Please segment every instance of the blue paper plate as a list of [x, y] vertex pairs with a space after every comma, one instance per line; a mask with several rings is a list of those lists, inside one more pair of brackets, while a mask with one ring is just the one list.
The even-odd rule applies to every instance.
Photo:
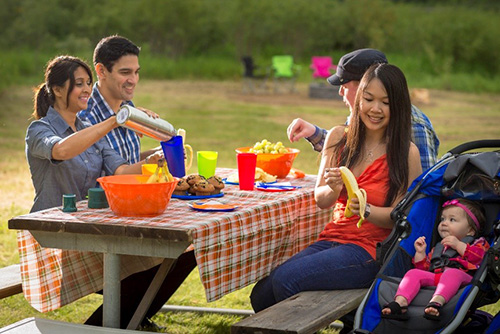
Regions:
[[254, 188], [261, 191], [272, 192], [280, 192], [291, 191], [301, 188], [299, 187], [294, 186], [280, 187], [269, 187], [257, 186]]
[[212, 195], [201, 196], [193, 195], [189, 194], [186, 190], [186, 195], [180, 195], [172, 194], [172, 198], [175, 198], [183, 200], [196, 200], [201, 199], [216, 198], [224, 196], [224, 193], [222, 192], [218, 194]]
[[[232, 185], [239, 185], [239, 183], [235, 182], [227, 181], [227, 178], [223, 178], [222, 180], [225, 184]], [[255, 184], [259, 183], [266, 184], [270, 184], [275, 183], [278, 181], [274, 181], [265, 183], [258, 181], [256, 182], [255, 183]]]

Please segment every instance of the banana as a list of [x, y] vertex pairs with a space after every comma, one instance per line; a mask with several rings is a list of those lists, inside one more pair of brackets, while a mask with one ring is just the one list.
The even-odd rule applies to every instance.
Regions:
[[366, 207], [367, 202], [366, 201], [367, 195], [365, 190], [358, 187], [357, 180], [349, 169], [344, 166], [339, 167], [341, 174], [342, 179], [348, 194], [348, 199], [345, 210], [344, 215], [348, 218], [353, 216], [353, 212], [350, 210], [350, 206], [352, 198], [358, 198], [360, 207], [359, 214], [360, 218], [357, 224], [357, 227], [360, 228], [364, 218]]
[[154, 173], [150, 176], [146, 182], [147, 183], [162, 183], [174, 181], [174, 179], [167, 166], [166, 160], [162, 158], [163, 159], [159, 159], [157, 163], [157, 167]]
[[159, 175], [160, 167], [157, 167], [154, 173], [150, 176], [146, 182], [147, 183], [155, 183], [159, 182]]
[[180, 127], [177, 131], [177, 136], [181, 136], [183, 141], [183, 143], [185, 143], [186, 137], [186, 130], [181, 128]]
[[158, 167], [156, 168], [161, 170], [161, 174], [159, 176], [158, 183], [164, 183], [168, 182], [168, 178], [166, 173], [165, 172], [165, 166], [166, 164], [164, 159], [159, 159], [157, 165], [158, 163]]
[[[162, 166], [162, 171], [166, 181], [164, 182], [170, 182], [174, 181], [174, 178], [170, 172], [169, 173], [168, 165], [166, 161], [165, 160]], [[162, 158], [161, 160], [163, 160]]]
[[[186, 144], [186, 130], [181, 128], [177, 130], [177, 135], [182, 137], [182, 140], [184, 148], [185, 165], [185, 169], [186, 171], [190, 169], [192, 165], [193, 155], [193, 151], [192, 147], [188, 144]], [[185, 151], [188, 150], [191, 152], [189, 154]], [[189, 157], [189, 163], [188, 160], [188, 155]]]

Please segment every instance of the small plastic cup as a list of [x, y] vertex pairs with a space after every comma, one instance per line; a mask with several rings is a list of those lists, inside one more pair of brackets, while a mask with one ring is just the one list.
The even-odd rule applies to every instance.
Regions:
[[90, 188], [88, 191], [88, 208], [95, 209], [105, 208], [109, 207], [105, 193], [103, 189], [101, 188]]
[[63, 207], [62, 211], [65, 212], [75, 212], [77, 211], [76, 204], [76, 195], [74, 194], [63, 194]]
[[198, 173], [206, 178], [208, 178], [215, 175], [215, 173], [217, 162], [218, 152], [214, 151], [198, 151], [197, 153]]
[[254, 190], [255, 174], [256, 168], [257, 154], [253, 153], [238, 153], [237, 156], [238, 174], [239, 182], [239, 186], [240, 190]]

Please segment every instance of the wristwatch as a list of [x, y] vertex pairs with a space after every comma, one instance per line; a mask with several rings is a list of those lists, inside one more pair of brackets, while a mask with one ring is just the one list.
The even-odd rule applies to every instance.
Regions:
[[371, 208], [370, 204], [367, 203], [365, 208], [364, 217], [362, 218], [366, 219], [368, 218], [371, 212]]

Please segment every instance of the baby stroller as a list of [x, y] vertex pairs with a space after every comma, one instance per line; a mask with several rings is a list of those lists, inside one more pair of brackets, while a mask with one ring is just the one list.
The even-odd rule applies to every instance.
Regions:
[[[357, 311], [354, 322], [354, 329], [350, 333], [452, 333], [460, 331], [474, 313], [478, 307], [495, 303], [500, 297], [500, 245], [498, 241], [500, 237], [500, 151], [469, 153], [464, 152], [480, 148], [500, 148], [500, 140], [484, 140], [462, 144], [444, 155], [438, 163], [425, 172], [415, 180], [404, 198], [391, 213], [391, 218], [395, 221], [395, 225], [389, 237], [377, 247], [377, 260], [382, 264], [381, 269]], [[393, 300], [400, 281], [406, 272], [412, 268], [412, 259], [415, 253], [414, 242], [420, 235], [429, 239], [427, 253], [439, 239], [437, 228], [439, 221], [438, 213], [445, 200], [461, 197], [480, 202], [485, 209], [487, 222], [482, 235], [487, 239], [491, 246], [470, 284], [461, 288], [455, 296], [441, 308], [439, 321], [428, 320], [423, 317], [425, 307], [431, 298], [435, 287], [423, 287], [408, 308], [409, 320], [403, 321], [381, 318], [381, 310], [384, 305]], [[488, 333], [494, 333], [490, 327]]]

